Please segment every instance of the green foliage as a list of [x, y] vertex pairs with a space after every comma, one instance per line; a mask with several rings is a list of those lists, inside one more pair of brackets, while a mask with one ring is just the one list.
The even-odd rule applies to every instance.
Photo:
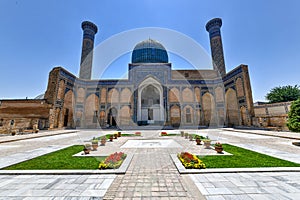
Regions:
[[[92, 139], [96, 138], [95, 139], [100, 141], [101, 139], [106, 138], [104, 139], [109, 139], [112, 134], [108, 134], [106, 135], [95, 138], [95, 137]], [[122, 137], [134, 137], [137, 135], [133, 134], [121, 134]]]
[[168, 134], [164, 135], [166, 134], [161, 134], [161, 136], [178, 136], [178, 134], [172, 133]]
[[291, 106], [290, 111], [288, 114], [288, 120], [287, 125], [289, 129], [290, 130], [294, 132], [300, 132], [300, 97], [299, 99], [293, 102], [292, 102]]
[[241, 168], [262, 167], [300, 167], [300, 164], [294, 163], [289, 161], [283, 160], [266, 155], [262, 154], [252, 151], [241, 148], [231, 145], [227, 144], [223, 144], [223, 150], [230, 153], [234, 155], [214, 156], [203, 156], [205, 157], [198, 156], [205, 164], [207, 168]]
[[295, 86], [288, 85], [286, 86], [281, 86], [273, 88], [268, 94], [267, 92], [266, 99], [271, 103], [284, 102], [297, 100], [300, 96], [300, 91], [299, 86], [295, 85]]
[[105, 159], [105, 157], [84, 157], [86, 156], [78, 157], [73, 157], [74, 154], [81, 152], [84, 146], [80, 145], [75, 145], [70, 147], [54, 152], [26, 161], [16, 164], [2, 169], [9, 170], [47, 170], [74, 169], [97, 169], [99, 165], [99, 162]]

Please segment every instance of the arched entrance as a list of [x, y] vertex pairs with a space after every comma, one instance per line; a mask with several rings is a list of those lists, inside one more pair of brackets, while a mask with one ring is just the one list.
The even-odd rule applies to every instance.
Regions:
[[110, 126], [117, 126], [117, 116], [118, 112], [116, 108], [112, 107], [114, 108], [110, 108], [107, 116], [107, 124]]
[[163, 97], [163, 89], [159, 82], [153, 78], [151, 77], [142, 82], [138, 90], [138, 114], [137, 119], [139, 125], [147, 125], [151, 124], [162, 125], [164, 122], [164, 118]]

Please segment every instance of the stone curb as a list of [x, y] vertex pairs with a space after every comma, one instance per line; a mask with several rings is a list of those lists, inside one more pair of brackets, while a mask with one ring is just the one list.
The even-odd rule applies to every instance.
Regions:
[[127, 154], [127, 156], [120, 167], [118, 169], [100, 170], [0, 170], [0, 175], [99, 175], [104, 174], [102, 175], [113, 174], [125, 174], [134, 155], [132, 154]]
[[[43, 135], [36, 135], [36, 134], [36, 133], [32, 133], [33, 134], [35, 134], [33, 137], [31, 134], [29, 137], [19, 138], [14, 139], [10, 139], [2, 141], [0, 141], [0, 145], [2, 143], [6, 143], [20, 141], [25, 140], [38, 138], [45, 137], [53, 136], [58, 135], [67, 134], [79, 132], [79, 130], [73, 130], [75, 131], [62, 132], [50, 134], [45, 133], [47, 134]], [[42, 133], [37, 133], [37, 134], [44, 134]], [[11, 137], [15, 137], [17, 136], [13, 136]]]
[[275, 167], [251, 168], [224, 168], [204, 169], [185, 169], [179, 159], [178, 159], [176, 154], [170, 154], [171, 158], [177, 169], [180, 174], [199, 174], [218, 173], [243, 173], [247, 172], [245, 173], [268, 172], [300, 172], [300, 167]]
[[290, 136], [277, 135], [273, 134], [257, 133], [255, 133], [243, 130], [239, 130], [231, 129], [222, 128], [220, 129], [226, 131], [237, 132], [251, 134], [257, 135], [270, 136], [282, 138], [289, 139], [300, 140], [300, 135], [299, 138]]

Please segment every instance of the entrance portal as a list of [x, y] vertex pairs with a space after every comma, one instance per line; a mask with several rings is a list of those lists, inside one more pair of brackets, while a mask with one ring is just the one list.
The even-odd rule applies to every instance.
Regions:
[[155, 79], [153, 77], [149, 77], [143, 81], [140, 85], [138, 89], [137, 115], [137, 121], [138, 125], [163, 125], [165, 120], [164, 117], [163, 95], [163, 88], [159, 82]]
[[117, 113], [118, 113], [116, 108], [113, 108], [109, 109], [109, 110], [107, 118], [107, 122], [109, 126], [117, 126], [117, 122], [116, 121], [117, 117]]

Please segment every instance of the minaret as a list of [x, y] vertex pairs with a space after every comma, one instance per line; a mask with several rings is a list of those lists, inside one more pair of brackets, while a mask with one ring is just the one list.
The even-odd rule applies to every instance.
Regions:
[[90, 80], [91, 78], [92, 66], [93, 58], [94, 38], [94, 37], [98, 30], [97, 26], [91, 22], [87, 21], [83, 21], [81, 26], [83, 30], [83, 36], [82, 49], [80, 67], [80, 71], [79, 78], [83, 79], [87, 79]]
[[215, 18], [211, 20], [206, 24], [206, 29], [209, 33], [211, 49], [212, 58], [213, 62], [213, 69], [219, 71], [220, 75], [223, 77], [226, 73], [224, 57], [222, 41], [220, 27], [221, 29], [222, 24], [222, 20], [219, 18]]

